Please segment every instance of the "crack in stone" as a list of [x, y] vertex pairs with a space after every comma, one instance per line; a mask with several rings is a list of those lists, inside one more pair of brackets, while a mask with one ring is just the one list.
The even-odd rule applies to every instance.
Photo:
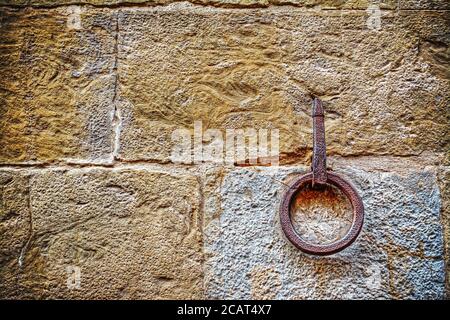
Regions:
[[31, 193], [30, 176], [28, 176], [28, 181], [27, 200], [26, 198], [28, 212], [29, 220], [29, 236], [27, 241], [23, 247], [22, 247], [18, 260], [19, 268], [22, 268], [24, 261], [25, 255], [28, 249], [32, 239], [34, 235], [33, 228], [33, 220], [31, 204]]
[[114, 54], [115, 56], [113, 70], [115, 80], [114, 81], [114, 93], [113, 100], [114, 109], [112, 119], [113, 143], [112, 158], [112, 162], [118, 159], [119, 152], [120, 146], [120, 136], [122, 125], [122, 119], [119, 107], [118, 106], [118, 101], [117, 97], [118, 93], [118, 83], [119, 79], [118, 70], [118, 56], [119, 26], [119, 13], [116, 13], [114, 45]]

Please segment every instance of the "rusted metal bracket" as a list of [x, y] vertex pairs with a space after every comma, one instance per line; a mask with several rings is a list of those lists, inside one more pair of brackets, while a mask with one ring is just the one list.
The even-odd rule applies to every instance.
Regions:
[[326, 161], [326, 150], [325, 135], [324, 116], [324, 112], [321, 100], [314, 98], [313, 103], [312, 115], [313, 121], [313, 153], [312, 164], [313, 180], [313, 184], [325, 184], [327, 180]]
[[[306, 253], [317, 255], [328, 255], [336, 253], [344, 249], [353, 243], [359, 235], [363, 224], [364, 216], [364, 208], [363, 203], [355, 188], [346, 179], [335, 173], [326, 170], [326, 150], [325, 137], [324, 114], [322, 103], [318, 98], [314, 98], [312, 114], [313, 122], [313, 155], [311, 172], [305, 175], [298, 177], [291, 185], [285, 194], [282, 200], [280, 210], [280, 220], [282, 229], [288, 240], [299, 249]], [[319, 245], [311, 244], [302, 239], [295, 230], [291, 220], [291, 212], [290, 212], [292, 201], [298, 193], [306, 184], [333, 185], [342, 191], [350, 201], [353, 209], [353, 218], [351, 227], [345, 236], [337, 241], [326, 245]]]

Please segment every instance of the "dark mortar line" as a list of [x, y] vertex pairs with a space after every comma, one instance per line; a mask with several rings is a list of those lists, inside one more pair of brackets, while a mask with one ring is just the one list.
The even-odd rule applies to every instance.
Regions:
[[196, 164], [178, 164], [172, 163], [168, 161], [150, 160], [126, 160], [118, 158], [114, 162], [97, 163], [91, 163], [87, 162], [83, 163], [79, 163], [59, 161], [53, 161], [45, 163], [20, 163], [10, 164], [0, 163], [0, 169], [9, 169], [13, 170], [28, 169], [32, 170], [36, 169], [40, 169], [45, 170], [45, 169], [68, 170], [86, 168], [106, 168], [110, 169], [127, 167], [125, 166], [130, 165], [157, 165], [169, 167], [173, 165], [180, 167], [187, 168], [193, 168], [197, 166]]
[[[214, 163], [206, 162], [200, 164], [190, 163], [173, 163], [168, 160], [144, 159], [129, 160], [118, 158], [111, 162], [98, 163], [92, 162], [85, 162], [81, 163], [58, 161], [53, 161], [42, 163], [16, 163], [10, 164], [4, 163], [0, 163], [0, 169], [74, 169], [90, 167], [95, 168], [119, 168], [124, 167], [127, 165], [158, 165], [168, 167], [174, 166], [186, 168], [196, 168]], [[330, 159], [363, 159], [369, 157], [375, 159], [381, 159], [385, 158], [394, 159], [406, 159], [419, 160], [419, 164], [422, 157], [415, 155], [376, 155], [372, 154], [368, 155], [350, 155], [344, 156], [335, 154], [330, 157]], [[301, 161], [283, 164], [278, 167], [283, 168], [287, 168], [295, 166], [308, 166], [308, 163]], [[267, 168], [272, 166], [262, 165], [233, 165], [234, 168]], [[447, 166], [441, 163], [434, 164], [436, 163], [423, 163], [434, 167]], [[216, 164], [217, 166], [228, 167], [226, 164]]]
[[133, 165], [152, 165], [150, 164], [166, 165], [170, 166], [171, 165], [176, 165], [186, 167], [191, 167], [196, 166], [192, 163], [193, 164], [187, 164], [183, 163], [177, 164], [174, 163], [169, 160], [146, 159], [143, 159], [129, 160], [118, 157], [114, 160], [116, 160], [112, 165]]
[[88, 167], [96, 167], [113, 168], [115, 164], [111, 163], [76, 163], [54, 162], [47, 162], [49, 163], [26, 164], [0, 164], [0, 169], [4, 168], [9, 169], [46, 169], [50, 168], [61, 169], [74, 169]]
[[[147, 8], [166, 7], [178, 3], [189, 3], [196, 7], [214, 8], [223, 9], [267, 9], [281, 7], [290, 7], [294, 9], [303, 9], [306, 11], [341, 11], [346, 12], [357, 11], [366, 12], [367, 8], [323, 8], [318, 5], [310, 5], [291, 3], [273, 3], [265, 4], [259, 3], [245, 4], [247, 5], [236, 3], [205, 3], [200, 1], [190, 0], [186, 0], [184, 1], [174, 1], [167, 3], [156, 3], [150, 2], [134, 3], [130, 2], [110, 4], [98, 4], [77, 2], [53, 4], [36, 4], [34, 5], [29, 3], [21, 5], [19, 4], [0, 4], [0, 8], [35, 9], [50, 9], [63, 7], [76, 6], [99, 8], [108, 8], [112, 9], [119, 8]], [[413, 12], [418, 11], [428, 11], [433, 12], [446, 11], [450, 11], [450, 9], [437, 8], [435, 9], [430, 8], [404, 9], [396, 7], [397, 8], [379, 8], [383, 11], [409, 11]]]

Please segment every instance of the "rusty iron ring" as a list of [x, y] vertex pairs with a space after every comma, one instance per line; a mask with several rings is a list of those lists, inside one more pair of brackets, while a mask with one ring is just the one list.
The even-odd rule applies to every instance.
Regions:
[[361, 230], [364, 218], [364, 208], [362, 200], [353, 186], [343, 178], [335, 173], [327, 172], [327, 179], [326, 184], [335, 186], [344, 193], [351, 203], [353, 210], [353, 219], [351, 228], [344, 237], [335, 242], [325, 245], [316, 245], [306, 242], [299, 236], [294, 227], [291, 220], [290, 211], [292, 200], [303, 185], [313, 182], [313, 173], [311, 172], [298, 178], [291, 186], [283, 197], [280, 210], [280, 218], [282, 230], [290, 242], [299, 249], [305, 253], [317, 255], [329, 255], [341, 251], [353, 243], [358, 236]]
[[[298, 178], [290, 187], [282, 199], [280, 210], [280, 218], [282, 229], [289, 241], [302, 251], [310, 254], [319, 255], [329, 255], [340, 251], [352, 244], [356, 239], [360, 232], [363, 224], [364, 216], [364, 208], [363, 203], [355, 188], [348, 182], [337, 174], [328, 171], [326, 167], [326, 149], [325, 136], [324, 113], [322, 103], [318, 98], [314, 98], [312, 111], [313, 125], [313, 152], [311, 172]], [[301, 187], [309, 183], [312, 185], [331, 185], [336, 187], [345, 194], [350, 201], [353, 209], [353, 219], [351, 228], [343, 238], [330, 244], [324, 245], [314, 245], [305, 241], [297, 234], [292, 223], [290, 215], [290, 209], [293, 197], [297, 194]]]

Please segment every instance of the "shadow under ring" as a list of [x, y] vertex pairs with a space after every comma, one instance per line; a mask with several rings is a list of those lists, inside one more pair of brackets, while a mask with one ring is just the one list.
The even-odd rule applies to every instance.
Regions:
[[327, 179], [326, 184], [337, 187], [350, 200], [353, 211], [353, 215], [352, 224], [345, 236], [338, 240], [329, 244], [323, 245], [317, 245], [309, 243], [302, 239], [295, 229], [292, 222], [290, 211], [292, 200], [303, 185], [313, 182], [313, 172], [309, 173], [300, 177], [293, 183], [285, 194], [281, 203], [280, 212], [280, 219], [282, 230], [289, 241], [296, 247], [305, 253], [324, 256], [336, 253], [351, 245], [357, 238], [362, 228], [364, 217], [364, 208], [362, 200], [353, 186], [343, 178], [337, 174], [327, 171]]

